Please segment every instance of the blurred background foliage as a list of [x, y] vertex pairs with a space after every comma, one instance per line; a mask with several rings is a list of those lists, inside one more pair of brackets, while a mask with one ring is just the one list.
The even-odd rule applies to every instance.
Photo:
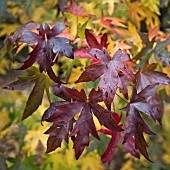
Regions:
[[[70, 1], [64, 0], [0, 0], [0, 49], [1, 47], [0, 56], [0, 86], [1, 90], [0, 97], [0, 170], [61, 170], [119, 170], [134, 170], [138, 169], [145, 170], [165, 170], [170, 169], [170, 112], [170, 99], [170, 92], [169, 86], [159, 92], [165, 106], [163, 122], [163, 126], [161, 129], [158, 125], [154, 125], [151, 120], [147, 120], [153, 130], [157, 135], [147, 138], [149, 146], [149, 154], [154, 163], [150, 163], [142, 157], [139, 161], [126, 153], [120, 145], [110, 165], [101, 163], [99, 154], [102, 154], [110, 138], [102, 134], [100, 136], [103, 142], [100, 142], [92, 138], [92, 144], [78, 161], [75, 160], [71, 140], [67, 146], [64, 142], [61, 148], [50, 154], [45, 153], [46, 147], [47, 135], [43, 134], [49, 127], [48, 123], [41, 124], [41, 116], [49, 104], [46, 95], [43, 100], [43, 103], [34, 115], [21, 122], [22, 115], [29, 92], [28, 90], [22, 91], [6, 91], [1, 89], [3, 87], [16, 79], [21, 73], [14, 69], [18, 68], [18, 64], [26, 59], [30, 49], [22, 45], [19, 50], [11, 51], [11, 55], [5, 55], [5, 49], [2, 48], [5, 37], [8, 36], [20, 26], [31, 20], [40, 23], [46, 22], [52, 24], [65, 22], [69, 27], [64, 35], [71, 39], [75, 49], [83, 47], [85, 37], [84, 32], [85, 28], [92, 29], [93, 33], [97, 35], [107, 32], [109, 36], [108, 39], [109, 44], [108, 49], [113, 54], [119, 48], [135, 56], [144, 48], [142, 41], [137, 31], [148, 32], [150, 37], [155, 36], [162, 37], [163, 41], [170, 33], [170, 0], [95, 0], [76, 0], [80, 12], [74, 13], [65, 11], [64, 5], [70, 6]], [[84, 59], [80, 60], [76, 58], [72, 61], [67, 62], [68, 58], [61, 58], [58, 62], [58, 67], [55, 68], [58, 73], [59, 78], [69, 82], [71, 87], [79, 76], [83, 66], [87, 64], [90, 60]], [[76, 85], [78, 89], [83, 86], [87, 90], [92, 87], [95, 87], [97, 82], [91, 83], [81, 84]], [[164, 66], [163, 71], [170, 75], [170, 71], [168, 67]], [[51, 95], [52, 100], [57, 100], [55, 96]], [[121, 106], [121, 102], [117, 101], [116, 104]], [[170, 46], [166, 47], [170, 52]], [[155, 33], [153, 28], [157, 28]]]

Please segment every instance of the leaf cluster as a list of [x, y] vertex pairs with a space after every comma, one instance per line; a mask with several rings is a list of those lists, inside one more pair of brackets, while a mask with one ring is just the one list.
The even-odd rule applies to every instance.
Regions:
[[[164, 41], [157, 34], [159, 27], [154, 27], [154, 23], [149, 23], [147, 26], [149, 30], [148, 34], [137, 32], [140, 28], [140, 22], [146, 18], [145, 10], [152, 8], [148, 7], [143, 9], [130, 11], [128, 15], [129, 19], [133, 16], [136, 23], [137, 28], [129, 21], [114, 17], [106, 17], [102, 10], [101, 17], [98, 18], [92, 14], [87, 14], [82, 7], [78, 7], [75, 0], [71, 0], [70, 7], [64, 8], [68, 1], [59, 1], [59, 6], [62, 12], [72, 13], [77, 19], [77, 31], [72, 39], [66, 23], [52, 25], [46, 24], [40, 24], [33, 22], [29, 22], [22, 26], [6, 39], [5, 44], [7, 50], [13, 48], [19, 48], [22, 43], [26, 43], [30, 47], [31, 51], [26, 60], [18, 70], [26, 70], [28, 74], [26, 77], [20, 77], [15, 81], [4, 87], [4, 89], [13, 90], [24, 90], [31, 86], [32, 90], [28, 98], [22, 119], [25, 119], [34, 113], [42, 102], [45, 90], [48, 97], [50, 104], [49, 108], [45, 111], [42, 117], [42, 121], [52, 122], [52, 126], [44, 133], [49, 135], [47, 143], [47, 152], [51, 152], [60, 147], [63, 141], [68, 142], [70, 138], [73, 142], [73, 147], [75, 151], [75, 158], [79, 159], [86, 147], [90, 146], [90, 135], [100, 141], [99, 133], [103, 133], [111, 136], [110, 142], [102, 156], [102, 162], [111, 162], [118, 144], [123, 144], [125, 151], [140, 159], [140, 152], [147, 160], [151, 161], [147, 151], [147, 144], [143, 134], [153, 135], [155, 134], [150, 128], [143, 117], [143, 114], [162, 125], [163, 108], [162, 103], [157, 91], [164, 86], [170, 84], [170, 78], [158, 68], [165, 65], [169, 67], [169, 50], [165, 47], [170, 44], [170, 36], [164, 35]], [[73, 68], [78, 66], [83, 69], [74, 84], [70, 84], [61, 80], [54, 70], [55, 67], [61, 58], [68, 58], [70, 63], [74, 63], [67, 69], [70, 71], [69, 76], [72, 76]], [[96, 36], [94, 32], [86, 28], [88, 21], [84, 23], [80, 35], [78, 28], [78, 20], [80, 17], [93, 20], [93, 24], [97, 24], [104, 29], [111, 32], [107, 33], [105, 32], [101, 35]], [[143, 1], [141, 2], [128, 2], [129, 10], [135, 6], [140, 8]], [[53, 86], [53, 93], [57, 97], [57, 101], [51, 101], [49, 86]], [[76, 63], [74, 58], [78, 59], [87, 58], [87, 62], [85, 68], [81, 62]], [[95, 82], [98, 80], [97, 87], [91, 89], [87, 87], [88, 82]], [[115, 105], [116, 95], [125, 106], [121, 107]], [[97, 130], [94, 120], [94, 116], [103, 128]], [[75, 40], [71, 43], [77, 48], [74, 51], [69, 39]], [[158, 11], [157, 6], [154, 5], [155, 11], [153, 19]], [[78, 43], [80, 40], [82, 43], [80, 49]], [[112, 40], [117, 37], [117, 41]], [[134, 50], [138, 45], [138, 50]]]

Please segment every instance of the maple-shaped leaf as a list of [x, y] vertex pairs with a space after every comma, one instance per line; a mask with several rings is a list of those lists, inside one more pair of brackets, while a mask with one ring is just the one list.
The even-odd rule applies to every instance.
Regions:
[[130, 57], [127, 53], [123, 53], [120, 49], [114, 54], [112, 58], [110, 56], [107, 50], [104, 48], [101, 50], [94, 48], [89, 51], [89, 54], [101, 61], [98, 63], [87, 66], [85, 70], [81, 75], [77, 81], [77, 83], [79, 82], [83, 82], [94, 81], [98, 78], [100, 77], [99, 88], [102, 89], [103, 93], [104, 101], [107, 107], [109, 108], [112, 102], [115, 95], [117, 89], [119, 88], [122, 93], [123, 91], [124, 96], [127, 96], [127, 92], [126, 87], [122, 81], [120, 77], [120, 73], [122, 74], [132, 81], [136, 80], [135, 79], [134, 75], [130, 69], [123, 63], [130, 61]]
[[72, 46], [68, 44], [69, 40], [66, 38], [61, 37], [57, 37], [59, 34], [65, 30], [67, 26], [63, 24], [57, 24], [53, 26], [55, 27], [50, 28], [48, 24], [44, 24], [44, 28], [41, 24], [38, 30], [39, 34], [30, 31], [26, 31], [23, 35], [19, 37], [17, 41], [26, 43], [30, 46], [34, 48], [33, 49], [29, 55], [29, 57], [20, 68], [21, 70], [26, 69], [33, 65], [33, 64], [36, 60], [37, 62], [40, 66], [40, 70], [41, 72], [45, 70], [48, 74], [50, 78], [54, 81], [58, 83], [62, 83], [61, 82], [56, 76], [51, 67], [54, 64], [51, 57], [51, 53], [59, 53], [70, 58], [73, 58], [72, 50]]
[[[102, 93], [100, 90], [96, 91], [92, 89], [88, 97], [86, 95], [83, 89], [80, 92], [75, 89], [71, 89], [66, 87], [62, 85], [61, 85], [57, 87], [62, 89], [65, 95], [68, 98], [72, 99], [73, 102], [68, 102], [64, 104], [60, 104], [56, 106], [56, 110], [54, 112], [54, 107], [48, 109], [48, 112], [45, 112], [43, 116], [43, 122], [44, 120], [57, 123], [63, 122], [67, 123], [71, 121], [74, 117], [76, 114], [80, 113], [80, 115], [76, 121], [73, 129], [70, 133], [69, 136], [74, 137], [72, 136], [76, 136], [74, 140], [73, 139], [74, 144], [73, 146], [75, 150], [75, 154], [77, 160], [78, 159], [82, 153], [85, 147], [89, 145], [90, 140], [89, 139], [89, 135], [92, 134], [95, 138], [99, 139], [99, 138], [93, 119], [92, 113], [96, 116], [101, 125], [103, 125], [109, 129], [117, 131], [121, 131], [122, 130], [111, 116], [112, 112], [105, 109], [97, 103], [102, 101], [103, 100]], [[55, 93], [60, 95], [62, 93]], [[56, 90], [59, 91], [61, 90]]]
[[37, 78], [39, 77], [36, 76], [30, 76], [26, 77], [19, 77], [18, 80], [15, 81], [9, 84], [4, 87], [3, 88], [3, 89], [10, 90], [24, 90], [32, 86]]
[[75, 15], [76, 16], [85, 16], [84, 11], [84, 9], [80, 7], [79, 9], [76, 3], [76, 0], [71, 0], [71, 6], [69, 7], [65, 7], [66, 11], [70, 13]]
[[[45, 89], [48, 94], [48, 87], [47, 83], [48, 81], [47, 77], [43, 73], [39, 73], [37, 68], [37, 70], [33, 70], [36, 72], [32, 75], [23, 77], [19, 77], [18, 80], [15, 81], [5, 86], [4, 89], [9, 90], [24, 90], [28, 88], [32, 87], [32, 90], [28, 98], [24, 111], [22, 118], [22, 120], [26, 118], [31, 115], [38, 109], [39, 105], [41, 105], [43, 97], [44, 91]], [[32, 73], [34, 72], [30, 69], [26, 71]]]
[[104, 13], [102, 10], [101, 17], [101, 18], [94, 21], [92, 22], [95, 23], [96, 23], [105, 28], [109, 30], [118, 35], [120, 35], [120, 33], [118, 29], [116, 28], [119, 27], [126, 27], [125, 25], [126, 21], [122, 19], [113, 17], [106, 17], [105, 18]]
[[135, 148], [139, 150], [142, 155], [148, 160], [151, 161], [149, 158], [146, 147], [147, 147], [147, 144], [144, 138], [143, 133], [144, 132], [147, 134], [152, 135], [154, 134], [148, 126], [143, 119], [140, 114], [141, 112], [147, 115], [153, 119], [154, 121], [158, 121], [161, 125], [161, 120], [162, 116], [158, 109], [156, 105], [155, 105], [151, 102], [148, 101], [148, 97], [149, 98], [155, 94], [156, 89], [158, 86], [158, 84], [152, 84], [154, 85], [149, 85], [143, 89], [140, 93], [137, 93], [137, 91], [135, 87], [133, 90], [132, 97], [130, 101], [125, 108], [121, 109], [126, 111], [126, 119], [125, 121], [126, 131], [124, 139], [123, 144], [127, 142], [132, 137], [134, 137], [135, 141]]
[[139, 32], [138, 33], [139, 35], [144, 45], [145, 45], [142, 49], [133, 59], [135, 61], [136, 61], [140, 59], [141, 59], [140, 63], [138, 64], [137, 68], [142, 68], [150, 58], [152, 53], [153, 47], [153, 45], [155, 41], [155, 39], [152, 39], [150, 42], [149, 37], [149, 35], [145, 33]]
[[159, 83], [161, 85], [166, 85], [170, 84], [170, 79], [167, 75], [167, 74], [160, 72], [152, 70], [151, 71], [148, 67], [148, 69], [144, 69], [144, 71], [139, 72], [139, 71], [137, 72], [136, 77], [136, 85], [137, 91], [138, 93], [147, 86], [150, 85], [154, 84], [155, 83]]
[[127, 142], [123, 144], [124, 147], [126, 152], [131, 154], [133, 156], [139, 159], [140, 159], [140, 153], [138, 149], [136, 148], [135, 147], [135, 141], [133, 137], [132, 137], [127, 140], [129, 141], [125, 141]]
[[140, 2], [128, 2], [129, 12], [128, 16], [129, 18], [133, 18], [135, 20], [138, 30], [140, 30], [141, 24], [140, 22], [146, 17], [146, 14], [142, 8], [142, 5], [144, 5]]
[[27, 117], [31, 115], [38, 109], [39, 105], [41, 105], [44, 93], [44, 91], [46, 87], [46, 77], [44, 76], [42, 76], [38, 78], [35, 82], [35, 84], [32, 91], [31, 92], [27, 101], [26, 106], [24, 110], [23, 117], [22, 115], [22, 120], [26, 119]]

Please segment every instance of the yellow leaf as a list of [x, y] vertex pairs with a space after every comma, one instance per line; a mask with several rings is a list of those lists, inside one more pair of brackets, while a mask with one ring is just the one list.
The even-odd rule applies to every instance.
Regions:
[[0, 31], [1, 29], [0, 33], [0, 37], [5, 36], [3, 35], [8, 35], [12, 32], [16, 31], [16, 29], [20, 26], [17, 24], [8, 24], [4, 23], [3, 25], [1, 22], [0, 27]]
[[138, 49], [139, 52], [141, 50], [143, 46], [142, 41], [139, 35], [138, 34], [138, 33], [135, 26], [130, 22], [128, 22], [128, 29], [127, 33], [125, 29], [125, 33], [126, 35], [125, 39], [130, 43], [134, 44]]
[[145, 12], [143, 11], [142, 6], [143, 4], [140, 2], [128, 2], [129, 12], [128, 16], [130, 17], [128, 18], [133, 18], [135, 21], [138, 29], [139, 31], [141, 26], [140, 22], [147, 16]]
[[106, 4], [107, 2], [108, 6], [108, 13], [111, 15], [113, 13], [115, 6], [114, 4], [120, 2], [119, 0], [111, 0], [113, 1], [109, 0], [103, 0], [103, 2], [101, 3]]
[[146, 19], [146, 23], [148, 30], [151, 28], [157, 27], [160, 23], [158, 15], [157, 15], [151, 11], [149, 11], [151, 10], [147, 8], [146, 7], [145, 12], [147, 16]]
[[[142, 3], [144, 7], [150, 8], [148, 9], [153, 13], [157, 13], [155, 14], [160, 15], [159, 7], [160, 5], [160, 0], [141, 0]], [[148, 18], [148, 15], [147, 16]]]
[[80, 158], [77, 162], [77, 163], [81, 168], [81, 170], [103, 170], [105, 169], [101, 162], [100, 157], [98, 154], [99, 153], [93, 152], [89, 153], [89, 154], [85, 156]]
[[80, 5], [84, 10], [85, 14], [91, 14], [96, 15], [96, 10], [95, 12], [96, 8], [96, 4], [94, 1], [89, 3], [85, 2], [81, 2], [79, 3]]
[[133, 164], [132, 160], [128, 160], [128, 161], [125, 162], [127, 163], [124, 163], [121, 169], [122, 170], [136, 170], [133, 168]]
[[0, 131], [2, 131], [5, 126], [9, 123], [9, 119], [8, 114], [5, 110], [2, 110], [0, 114], [0, 121], [1, 119], [0, 124]]
[[43, 15], [47, 13], [48, 12], [44, 9], [46, 8], [40, 7], [35, 7], [33, 15], [32, 20], [36, 22], [40, 22], [42, 18]]

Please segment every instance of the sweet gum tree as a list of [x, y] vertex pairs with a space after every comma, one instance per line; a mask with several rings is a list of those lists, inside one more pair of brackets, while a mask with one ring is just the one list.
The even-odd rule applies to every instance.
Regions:
[[[160, 24], [158, 16], [160, 15], [159, 8], [160, 6], [159, 1], [124, 1], [118, 2], [102, 1], [103, 8], [98, 4], [84, 2], [72, 0], [71, 2], [63, 1], [58, 1], [59, 8], [65, 18], [62, 22], [54, 23], [46, 23], [42, 24], [31, 21], [23, 25], [14, 32], [9, 35], [4, 42], [4, 46], [1, 50], [1, 54], [8, 53], [13, 56], [13, 49], [19, 49], [24, 44], [28, 46], [30, 51], [26, 59], [17, 70], [24, 72], [24, 76], [18, 77], [17, 80], [5, 86], [4, 89], [11, 90], [24, 90], [32, 86], [23, 114], [22, 119], [23, 120], [35, 113], [42, 102], [45, 92], [49, 101], [49, 106], [42, 116], [42, 121], [52, 122], [52, 126], [44, 133], [49, 135], [46, 153], [51, 152], [59, 148], [64, 140], [67, 144], [72, 139], [76, 159], [79, 159], [85, 148], [92, 144], [90, 136], [100, 140], [99, 133], [111, 136], [110, 140], [105, 151], [100, 157], [103, 162], [111, 162], [118, 145], [123, 145], [125, 151], [139, 159], [141, 154], [149, 161], [153, 162], [149, 157], [147, 150], [147, 145], [144, 134], [151, 135], [155, 134], [146, 121], [146, 116], [157, 122], [162, 126], [163, 106], [162, 98], [167, 96], [167, 88], [170, 83], [170, 79], [164, 71], [169, 69], [170, 43], [170, 37], [169, 32], [160, 30]], [[126, 16], [119, 16], [119, 9], [125, 5], [128, 9]], [[87, 7], [91, 6], [100, 8], [100, 15]], [[94, 116], [98, 121], [102, 128], [97, 130], [94, 120]], [[63, 69], [59, 62], [62, 58], [66, 67]], [[160, 99], [159, 92], [164, 91], [164, 96]], [[61, 70], [65, 73], [61, 76], [57, 70]], [[50, 97], [54, 94], [56, 99]]]

